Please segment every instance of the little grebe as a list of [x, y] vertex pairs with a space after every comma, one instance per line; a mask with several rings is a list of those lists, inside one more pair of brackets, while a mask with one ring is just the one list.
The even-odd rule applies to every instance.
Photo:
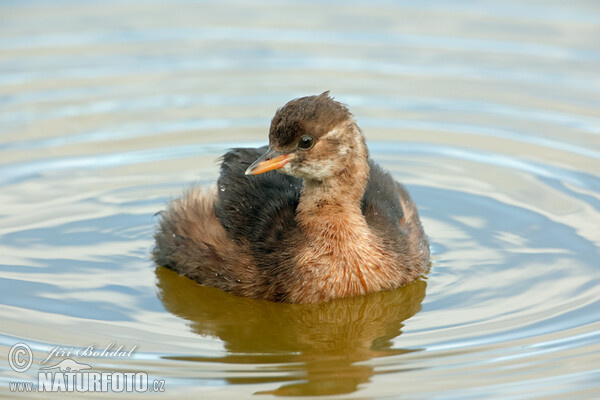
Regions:
[[234, 148], [224, 155], [216, 190], [208, 192], [193, 187], [183, 198], [174, 200], [161, 215], [154, 254], [156, 262], [205, 285], [216, 287], [240, 296], [292, 303], [312, 303], [400, 287], [414, 280], [426, 271], [429, 257], [429, 247], [414, 204], [405, 188], [370, 159], [364, 137], [347, 108], [325, 94], [294, 99], [277, 111], [271, 123], [268, 148]]

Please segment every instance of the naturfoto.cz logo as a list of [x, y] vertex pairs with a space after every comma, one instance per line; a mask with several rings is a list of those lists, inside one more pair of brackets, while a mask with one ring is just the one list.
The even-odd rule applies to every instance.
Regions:
[[[147, 372], [100, 372], [94, 371], [91, 365], [76, 361], [71, 358], [66, 358], [52, 365], [40, 367], [37, 376], [37, 382], [25, 381], [9, 382], [9, 389], [13, 392], [161, 392], [165, 391], [164, 380], [149, 380]], [[39, 363], [44, 365], [52, 357], [60, 356], [95, 357], [130, 357], [135, 347], [128, 352], [120, 347], [114, 350], [114, 343], [101, 350], [96, 350], [91, 346], [80, 349], [54, 347], [49, 350], [49, 355]], [[9, 349], [8, 358], [9, 365], [15, 372], [22, 373], [27, 371], [33, 366], [33, 353], [28, 345], [23, 343], [17, 343]]]

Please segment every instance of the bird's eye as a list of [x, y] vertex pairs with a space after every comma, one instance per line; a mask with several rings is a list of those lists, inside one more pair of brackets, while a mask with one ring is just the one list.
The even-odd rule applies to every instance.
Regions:
[[298, 142], [298, 148], [306, 150], [312, 147], [314, 143], [314, 139], [311, 136], [307, 135], [303, 135]]

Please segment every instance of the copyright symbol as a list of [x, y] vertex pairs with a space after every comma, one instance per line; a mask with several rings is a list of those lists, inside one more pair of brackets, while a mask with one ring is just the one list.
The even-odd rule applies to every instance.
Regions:
[[10, 348], [8, 355], [8, 361], [10, 366], [14, 371], [19, 373], [27, 371], [32, 365], [33, 355], [31, 349], [27, 344], [21, 343], [17, 343]]

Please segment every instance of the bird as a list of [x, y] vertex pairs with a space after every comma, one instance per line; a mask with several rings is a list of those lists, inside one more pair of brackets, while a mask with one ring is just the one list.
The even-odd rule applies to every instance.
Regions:
[[428, 270], [430, 250], [416, 207], [406, 188], [370, 158], [365, 137], [347, 106], [337, 101], [327, 91], [320, 94], [293, 99], [277, 110], [271, 121], [268, 146], [257, 148], [233, 148], [222, 156], [216, 188], [193, 186], [181, 197], [170, 201], [165, 210], [160, 212], [153, 253], [156, 264], [173, 270], [205, 286], [215, 287], [238, 296], [285, 303], [321, 303], [331, 300], [398, 288], [424, 276]]

